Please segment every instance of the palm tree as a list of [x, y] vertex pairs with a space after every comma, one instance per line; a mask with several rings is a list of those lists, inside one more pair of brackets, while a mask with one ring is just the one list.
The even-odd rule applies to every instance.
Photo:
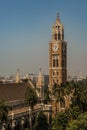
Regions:
[[80, 81], [81, 82], [74, 82], [73, 88], [74, 86], [74, 91], [72, 99], [72, 108], [74, 106], [78, 106], [80, 110], [81, 111], [85, 112], [83, 111], [87, 110], [87, 100], [86, 102], [87, 96], [87, 86], [83, 86], [85, 85]]
[[25, 93], [25, 99], [27, 102], [30, 108], [29, 109], [29, 115], [30, 123], [29, 121], [30, 125], [30, 130], [32, 130], [32, 112], [34, 107], [37, 103], [38, 99], [35, 89], [30, 87], [27, 87]]
[[71, 105], [71, 99], [73, 95], [74, 90], [73, 92], [72, 82], [65, 82], [67, 83], [63, 85], [64, 91], [64, 96], [66, 104], [66, 109], [69, 109]]
[[68, 95], [72, 93], [72, 82], [66, 82], [66, 84], [64, 84], [64, 90], [66, 95]]
[[6, 122], [7, 122], [8, 115], [9, 107], [5, 105], [5, 102], [1, 101], [0, 102], [0, 130], [1, 128], [3, 123]]
[[25, 93], [25, 99], [30, 107], [31, 107], [31, 110], [33, 110], [35, 104], [36, 106], [38, 99], [36, 92], [33, 88], [29, 87], [27, 87]]
[[[62, 85], [54, 84], [53, 90], [53, 94], [56, 99], [56, 106], [58, 102], [59, 106], [59, 108], [58, 108], [60, 112], [60, 106], [61, 108], [60, 104], [64, 103], [64, 89]], [[57, 105], [56, 107], [56, 113], [57, 111]]]
[[51, 94], [47, 85], [45, 85], [44, 90], [44, 103], [46, 104], [51, 102]]

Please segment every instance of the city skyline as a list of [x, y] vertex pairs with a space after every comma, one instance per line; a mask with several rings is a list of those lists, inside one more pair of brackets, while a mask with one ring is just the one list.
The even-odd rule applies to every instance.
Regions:
[[86, 27], [87, 19], [86, 15], [87, 9], [87, 1], [85, 0], [80, 0], [74, 1], [66, 0], [66, 4], [64, 0], [54, 0], [56, 1], [50, 0], [46, 1], [36, 0], [38, 1], [30, 0], [25, 0], [27, 1], [21, 0], [17, 1], [17, 0], [13, 1], [9, 0], [8, 1], [4, 0], [6, 1], [0, 1], [0, 54], [0, 75], [6, 75], [15, 74], [18, 67], [21, 73], [21, 74], [32, 73], [38, 73], [40, 67], [41, 68], [42, 68], [44, 74], [48, 74], [49, 70], [49, 46], [48, 44], [51, 39], [52, 31], [52, 26], [54, 23], [56, 19], [57, 11], [60, 15], [60, 19], [64, 26], [65, 30], [65, 41], [67, 41], [68, 45], [67, 53], [68, 57], [67, 59], [68, 69], [68, 73], [71, 75], [75, 75], [81, 72], [87, 74], [86, 70], [87, 62], [87, 49], [86, 51], [87, 45], [86, 35], [87, 33], [87, 25]]

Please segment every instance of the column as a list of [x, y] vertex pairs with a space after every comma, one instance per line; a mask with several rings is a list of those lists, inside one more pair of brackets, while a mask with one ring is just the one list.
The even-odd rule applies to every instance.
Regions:
[[16, 122], [14, 119], [14, 112], [12, 110], [12, 130], [14, 130]]
[[30, 130], [32, 130], [32, 112], [30, 106], [29, 108], [29, 118]]
[[25, 129], [24, 128], [24, 122], [25, 118], [23, 117], [22, 116], [21, 123], [21, 127], [22, 129], [21, 130]]
[[7, 124], [3, 123], [2, 128], [2, 130], [6, 130], [6, 125]]
[[12, 120], [12, 130], [16, 129], [15, 128], [16, 122], [15, 120]]

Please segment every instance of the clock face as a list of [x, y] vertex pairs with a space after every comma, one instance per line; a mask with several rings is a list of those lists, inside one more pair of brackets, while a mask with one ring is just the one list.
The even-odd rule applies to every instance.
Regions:
[[53, 51], [57, 51], [58, 49], [58, 44], [57, 43], [53, 45]]

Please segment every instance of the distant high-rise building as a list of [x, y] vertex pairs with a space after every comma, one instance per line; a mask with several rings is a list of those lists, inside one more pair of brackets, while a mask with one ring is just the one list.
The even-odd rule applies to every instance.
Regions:
[[57, 14], [56, 22], [55, 23], [52, 27], [52, 39], [49, 44], [49, 85], [52, 86], [56, 83], [58, 84], [65, 83], [67, 79], [67, 44], [64, 40], [64, 27], [61, 22], [59, 16], [59, 14]]

